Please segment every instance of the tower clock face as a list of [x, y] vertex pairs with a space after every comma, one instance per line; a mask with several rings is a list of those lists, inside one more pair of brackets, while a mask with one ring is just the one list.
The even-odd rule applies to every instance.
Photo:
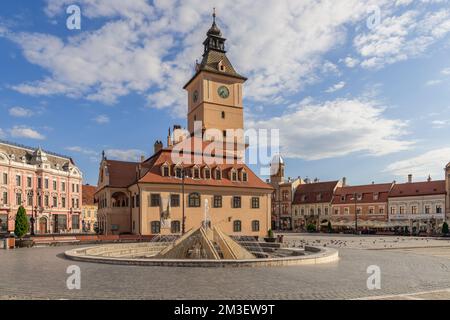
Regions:
[[198, 101], [199, 95], [198, 91], [194, 91], [193, 96], [193, 101], [194, 103]]
[[219, 87], [218, 91], [218, 95], [222, 98], [224, 99], [228, 98], [230, 93], [228, 88], [224, 86], [220, 86], [222, 87]]

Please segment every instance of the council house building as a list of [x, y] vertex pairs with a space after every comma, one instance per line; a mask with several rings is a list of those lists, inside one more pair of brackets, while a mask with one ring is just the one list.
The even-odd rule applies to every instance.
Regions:
[[[174, 126], [173, 131], [169, 129], [166, 146], [160, 141], [156, 141], [152, 156], [139, 162], [127, 162], [112, 160], [103, 155], [99, 170], [98, 189], [95, 196], [99, 205], [98, 216], [99, 231], [104, 234], [131, 233], [141, 235], [166, 235], [179, 234], [207, 223], [217, 226], [226, 234], [237, 236], [265, 236], [270, 228], [272, 187], [260, 179], [242, 160], [240, 151], [248, 147], [240, 137], [232, 137], [232, 150], [226, 145], [228, 130], [244, 130], [243, 101], [243, 85], [247, 79], [236, 71], [226, 55], [224, 38], [216, 23], [214, 13], [214, 21], [204, 42], [203, 60], [196, 65], [196, 72], [184, 87], [188, 98], [187, 131], [183, 131], [180, 126]], [[220, 137], [206, 135], [212, 129], [219, 133]], [[175, 153], [181, 154], [183, 159], [178, 159]], [[195, 127], [200, 122], [200, 132]]]

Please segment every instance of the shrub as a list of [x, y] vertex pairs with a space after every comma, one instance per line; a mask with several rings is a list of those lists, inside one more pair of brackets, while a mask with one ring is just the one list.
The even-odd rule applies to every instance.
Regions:
[[444, 234], [448, 234], [449, 232], [449, 227], [447, 222], [444, 222], [442, 228], [442, 233]]
[[24, 236], [29, 232], [29, 228], [30, 228], [25, 209], [23, 206], [20, 206], [17, 212], [15, 222], [15, 228], [14, 232], [17, 237], [21, 239]]
[[316, 225], [311, 223], [312, 224], [308, 224], [307, 229], [308, 232], [315, 232], [316, 230]]
[[268, 232], [268, 237], [270, 238], [274, 238], [274, 234], [272, 229], [269, 229]]
[[329, 220], [327, 227], [329, 233], [332, 233], [333, 229], [332, 228], [331, 222]]

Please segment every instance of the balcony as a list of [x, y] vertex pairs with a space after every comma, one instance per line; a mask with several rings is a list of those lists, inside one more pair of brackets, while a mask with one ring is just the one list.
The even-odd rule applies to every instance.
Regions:
[[424, 214], [418, 214], [406, 213], [404, 214], [390, 214], [389, 216], [389, 220], [416, 220], [421, 219], [419, 220], [438, 219], [445, 219], [445, 215], [444, 213]]

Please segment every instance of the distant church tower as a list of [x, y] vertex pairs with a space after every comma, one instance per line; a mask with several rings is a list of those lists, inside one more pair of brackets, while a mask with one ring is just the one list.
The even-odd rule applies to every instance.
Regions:
[[236, 72], [226, 55], [225, 44], [226, 39], [222, 37], [222, 33], [216, 23], [216, 14], [214, 10], [212, 27], [207, 31], [207, 37], [203, 44], [204, 48], [203, 58], [201, 62], [196, 64], [196, 73], [188, 82], [184, 87], [188, 94], [188, 129], [191, 134], [194, 132], [194, 121], [201, 121], [203, 124], [203, 129], [218, 129], [224, 137], [227, 129], [244, 129], [243, 102], [243, 84], [247, 79]]
[[279, 185], [279, 184], [284, 182], [285, 180], [285, 165], [284, 160], [280, 155], [276, 155], [273, 159], [270, 166], [270, 174], [271, 172], [270, 183], [274, 186]]

